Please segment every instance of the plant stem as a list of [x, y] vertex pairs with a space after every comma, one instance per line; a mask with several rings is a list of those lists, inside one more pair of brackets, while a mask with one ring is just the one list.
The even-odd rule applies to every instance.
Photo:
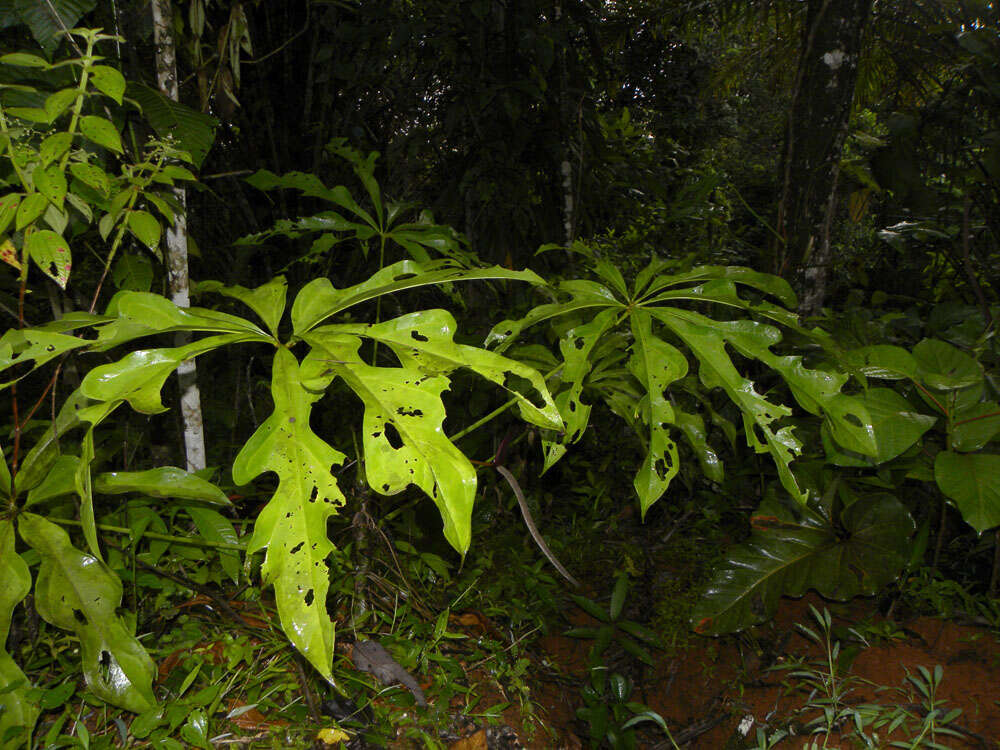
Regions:
[[[233, 544], [203, 540], [187, 537], [176, 536], [145, 531], [141, 537], [180, 544], [227, 551], [245, 551], [247, 545], [241, 544]], [[127, 528], [103, 524], [96, 524], [97, 529], [105, 532], [132, 535], [133, 531]], [[69, 519], [51, 518], [47, 519], [58, 524], [79, 527], [84, 526], [81, 522]]]

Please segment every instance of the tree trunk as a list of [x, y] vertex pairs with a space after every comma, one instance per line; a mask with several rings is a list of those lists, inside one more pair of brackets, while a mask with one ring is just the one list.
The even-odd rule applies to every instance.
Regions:
[[[194, 359], [181, 363], [177, 370], [180, 392], [180, 404], [184, 427], [185, 452], [188, 472], [205, 468], [206, 462], [202, 413]], [[186, 208], [186, 193], [182, 187], [174, 187], [174, 194], [182, 209], [176, 215], [175, 224], [166, 230], [167, 262], [168, 279], [172, 301], [179, 307], [190, 307], [187, 245]], [[179, 100], [176, 66], [176, 54], [172, 26], [172, 12], [170, 0], [152, 0], [151, 4], [156, 48], [157, 83], [162, 93], [174, 101]], [[191, 338], [185, 334], [178, 334], [176, 345], [181, 346]]]
[[783, 274], [794, 273], [801, 290], [800, 312], [805, 315], [816, 314], [823, 305], [831, 261], [830, 230], [835, 213], [840, 156], [848, 130], [860, 55], [862, 35], [872, 9], [872, 0], [808, 0], [801, 51], [787, 126], [782, 168], [783, 186], [777, 226], [785, 242], [777, 255], [777, 271]]

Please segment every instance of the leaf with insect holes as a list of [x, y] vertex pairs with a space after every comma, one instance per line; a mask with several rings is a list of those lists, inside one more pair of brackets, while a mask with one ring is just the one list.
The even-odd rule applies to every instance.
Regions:
[[366, 474], [369, 485], [383, 494], [396, 494], [412, 484], [421, 488], [437, 505], [443, 520], [445, 538], [461, 555], [467, 551], [471, 540], [471, 516], [476, 487], [476, 472], [469, 460], [445, 437], [442, 426], [446, 413], [440, 394], [450, 386], [447, 377], [429, 375], [412, 366], [398, 368], [369, 366], [359, 357], [360, 337], [336, 332], [332, 326], [309, 333], [305, 339], [314, 349], [305, 361], [319, 365], [325, 362], [326, 371], [342, 378], [364, 403], [364, 415], [362, 428]]
[[[34, 329], [30, 328], [22, 329], [10, 328], [0, 338], [0, 373], [15, 365], [21, 366], [13, 380], [0, 380], [0, 387], [7, 386], [64, 353], [89, 344], [86, 340], [62, 333]], [[33, 363], [31, 367], [24, 367], [29, 360]]]
[[628, 364], [629, 369], [646, 391], [638, 406], [639, 415], [649, 431], [648, 451], [634, 480], [634, 486], [639, 497], [642, 517], [654, 502], [662, 496], [680, 469], [677, 445], [669, 435], [670, 427], [676, 423], [674, 411], [669, 401], [669, 385], [687, 375], [688, 363], [683, 354], [672, 345], [653, 335], [651, 317], [643, 310], [636, 310], [631, 317], [632, 330], [635, 342]]
[[56, 164], [51, 164], [45, 167], [40, 166], [34, 170], [33, 177], [36, 189], [52, 204], [61, 209], [67, 190], [67, 184], [65, 176], [61, 168]]
[[50, 230], [36, 230], [28, 233], [25, 242], [29, 257], [37, 264], [42, 271], [56, 282], [61, 288], [65, 289], [70, 274], [71, 264], [71, 255], [66, 241], [58, 234]]
[[17, 215], [18, 208], [24, 195], [16, 193], [11, 193], [0, 198], [0, 233], [4, 232]]
[[96, 165], [82, 162], [73, 162], [69, 168], [71, 173], [81, 182], [97, 191], [105, 197], [109, 194], [111, 187], [111, 179], [105, 171]]
[[15, 226], [16, 230], [20, 231], [33, 222], [43, 213], [48, 205], [48, 201], [45, 196], [37, 192], [28, 195], [21, 201], [17, 210]]
[[18, 271], [22, 270], [22, 266], [15, 247], [9, 239], [4, 239], [0, 244], [0, 260], [10, 265]]
[[345, 457], [313, 433], [309, 425], [312, 405], [324, 392], [305, 385], [308, 380], [296, 359], [286, 348], [279, 348], [274, 357], [271, 388], [274, 411], [243, 446], [232, 467], [232, 477], [237, 484], [247, 484], [264, 471], [272, 471], [278, 476], [278, 486], [272, 498], [258, 516], [246, 555], [267, 548], [261, 571], [264, 583], [273, 584], [278, 612], [283, 629], [295, 646], [326, 679], [332, 680], [331, 671], [334, 641], [334, 626], [325, 607], [330, 575], [326, 560], [335, 548], [327, 536], [327, 520], [345, 500], [330, 469], [342, 463]]
[[45, 138], [42, 143], [39, 149], [39, 155], [42, 166], [48, 165], [63, 155], [72, 145], [73, 135], [67, 132], [57, 132]]
[[155, 664], [115, 610], [121, 605], [122, 587], [120, 579], [101, 561], [73, 547], [65, 530], [37, 515], [23, 512], [18, 518], [18, 529], [21, 536], [42, 558], [35, 589], [35, 603], [39, 614], [49, 623], [73, 633], [79, 640], [83, 672], [89, 690], [97, 697], [115, 706], [137, 713], [152, 709], [156, 703], [151, 684], [156, 673]]

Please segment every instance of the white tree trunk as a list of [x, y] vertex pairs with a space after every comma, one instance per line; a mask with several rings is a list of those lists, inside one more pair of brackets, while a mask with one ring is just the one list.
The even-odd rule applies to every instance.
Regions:
[[[194, 359], [182, 363], [177, 370], [181, 396], [180, 403], [183, 421], [187, 471], [195, 471], [205, 468], [206, 461], [202, 413]], [[174, 195], [183, 209], [177, 213], [174, 225], [167, 228], [166, 235], [168, 279], [172, 301], [180, 307], [189, 307], [189, 288], [186, 213], [186, 193], [182, 187], [174, 187]], [[172, 26], [172, 12], [170, 0], [152, 0], [151, 4], [156, 48], [157, 84], [164, 95], [175, 101], [179, 99], [176, 66], [176, 54]], [[178, 334], [177, 346], [190, 339], [186, 334]]]

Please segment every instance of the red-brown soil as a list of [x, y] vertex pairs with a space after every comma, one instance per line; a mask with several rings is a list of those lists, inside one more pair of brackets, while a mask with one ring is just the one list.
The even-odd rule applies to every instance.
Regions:
[[[833, 612], [835, 633], [846, 635], [846, 629], [866, 618], [872, 604], [863, 600], [847, 605], [826, 602], [813, 595], [801, 600], [784, 600], [774, 622], [761, 628], [752, 637], [695, 640], [688, 649], [672, 658], [662, 657], [655, 667], [633, 676], [637, 686], [633, 699], [640, 700], [665, 717], [672, 731], [699, 735], [680, 745], [689, 750], [726, 750], [751, 746], [757, 726], [786, 727], [794, 717], [800, 726], [817, 714], [794, 714], [807, 700], [805, 693], [792, 693], [781, 682], [792, 682], [787, 671], [772, 668], [801, 658], [817, 660], [823, 652], [795, 629], [798, 622], [816, 629], [808, 605]], [[915, 690], [903, 691], [907, 674], [918, 674], [918, 667], [943, 666], [943, 678], [937, 696], [946, 709], [963, 709], [953, 723], [964, 733], [962, 738], [937, 736], [940, 745], [958, 750], [1000, 748], [1000, 643], [992, 631], [982, 627], [926, 617], [896, 623], [887, 632], [893, 637], [875, 639], [868, 630], [870, 646], [852, 653], [844, 642], [844, 665], [854, 678], [848, 704], [878, 703], [889, 710], [903, 704], [916, 718], [922, 713]], [[579, 747], [584, 726], [575, 720], [574, 710], [581, 704], [579, 685], [547, 681], [537, 687], [532, 698], [563, 739], [540, 738], [529, 746], [541, 748]], [[580, 680], [586, 678], [588, 642], [552, 635], [540, 643], [549, 659]], [[640, 741], [640, 748], [669, 749], [671, 744], [647, 732]], [[792, 749], [807, 747], [807, 739], [800, 736], [784, 740], [775, 747]], [[828, 738], [827, 748], [854, 748], [850, 740], [837, 734]], [[737, 731], [742, 719], [752, 716], [755, 722], [746, 741]], [[884, 730], [879, 735], [884, 747], [890, 746]], [[909, 735], [896, 733], [890, 739], [904, 740]]]

